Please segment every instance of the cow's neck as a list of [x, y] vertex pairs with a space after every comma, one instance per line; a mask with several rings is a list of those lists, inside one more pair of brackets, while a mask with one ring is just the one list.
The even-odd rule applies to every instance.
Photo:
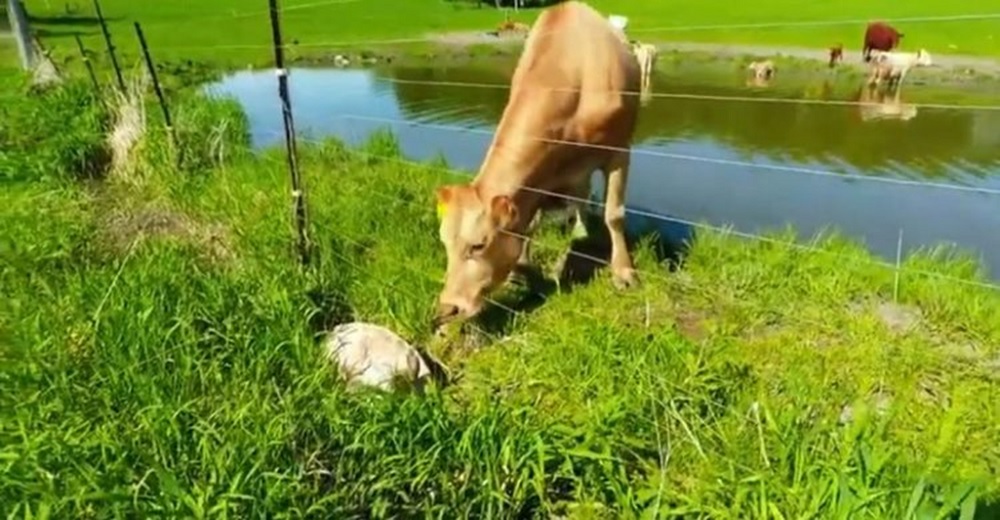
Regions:
[[504, 132], [505, 125], [501, 124], [487, 152], [481, 167], [473, 183], [477, 188], [482, 199], [486, 201], [497, 195], [507, 195], [513, 199], [521, 217], [513, 227], [518, 231], [525, 229], [541, 198], [537, 192], [521, 189], [525, 186], [535, 187], [533, 180], [546, 159], [544, 143], [521, 132]]

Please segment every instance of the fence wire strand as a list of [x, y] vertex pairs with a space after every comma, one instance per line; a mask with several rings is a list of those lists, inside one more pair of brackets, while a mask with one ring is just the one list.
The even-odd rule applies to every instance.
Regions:
[[[726, 236], [732, 236], [813, 254], [817, 254], [843, 260], [853, 259], [842, 254], [809, 245], [736, 230], [731, 226], [717, 226], [701, 222], [669, 216], [626, 206], [625, 213], [669, 223], [673, 223], [714, 232]], [[964, 279], [941, 273], [907, 267], [872, 258], [864, 260], [865, 263], [893, 271], [939, 279], [963, 285], [998, 291], [1000, 291], [1000, 285], [982, 281]], [[431, 164], [418, 162], [404, 158], [370, 153], [357, 150], [347, 150], [350, 154], [371, 159], [394, 162], [402, 166], [434, 171], [447, 174], [460, 174], [471, 176], [467, 173]], [[602, 208], [606, 205], [602, 202], [532, 187], [522, 187], [523, 190], [589, 206]], [[570, 250], [566, 254], [597, 263], [605, 267], [610, 267], [610, 263], [606, 260], [590, 255]], [[527, 235], [515, 234], [517, 236], [545, 249], [554, 250], [559, 247], [545, 243]], [[638, 274], [666, 281], [666, 276], [661, 273], [635, 268]], [[319, 145], [323, 145], [324, 141], [306, 138], [301, 141]], [[376, 190], [371, 191], [386, 200], [397, 201]]]
[[[866, 24], [872, 19], [846, 19], [844, 20], [802, 20], [798, 21], [730, 24], [672, 26], [628, 28], [627, 34], [643, 34], [715, 30], [760, 29], [813, 26], [828, 26]], [[447, 33], [427, 36], [361, 40], [343, 40], [291, 43], [284, 44], [285, 47], [322, 48], [341, 48], [409, 44], [440, 43], [448, 44]], [[1000, 19], [1000, 13], [980, 13], [961, 15], [914, 17], [906, 17], [882, 20], [889, 23], [943, 23], [959, 21], [980, 21]], [[257, 44], [221, 44], [201, 46], [170, 46], [171, 50], [243, 49], [271, 48], [270, 46]], [[352, 3], [359, 0], [344, 0], [336, 3]], [[502, 43], [515, 42], [518, 40], [509, 40], [497, 39]], [[284, 8], [284, 12], [293, 8]], [[317, 2], [319, 6], [324, 2]], [[245, 16], [257, 15], [253, 13]]]
[[[859, 107], [877, 105], [879, 103], [858, 101], [771, 97], [755, 96], [737, 96], [679, 93], [648, 92], [646, 95], [653, 98], [664, 98], [712, 101], [773, 103]], [[448, 87], [510, 90], [511, 86], [507, 84], [491, 83], [400, 79], [383, 76], [375, 76], [375, 80], [389, 83]], [[941, 103], [905, 103], [909, 105], [926, 109], [988, 111], [1000, 111], [1000, 105], [945, 104]], [[566, 88], [534, 86], [528, 88], [535, 90], [570, 93], [583, 92], [578, 88]], [[628, 91], [602, 90], [602, 92], [609, 92], [637, 96], [644, 95], [638, 91]]]
[[[362, 192], [362, 188], [357, 187], [352, 191], [357, 194], [368, 195], [373, 194], [388, 202], [399, 202], [401, 201], [377, 190], [370, 190]], [[428, 273], [423, 272], [413, 267], [407, 262], [399, 262], [405, 268], [435, 283], [440, 283], [440, 280]], [[516, 316], [520, 315], [520, 312], [492, 298], [485, 298], [485, 300], [491, 304]], [[297, 136], [297, 141], [322, 146], [325, 142], [318, 140], [305, 138]], [[337, 234], [338, 237], [348, 241], [357, 246], [365, 245], [353, 237], [349, 237], [343, 234]], [[268, 132], [277, 137], [285, 134], [272, 131]], [[363, 153], [355, 151], [349, 150], [346, 153], [355, 154]], [[338, 255], [344, 260], [350, 263], [350, 260], [345, 257]], [[415, 204], [414, 202], [402, 201], [403, 203]], [[376, 155], [370, 155], [374, 158], [381, 157]]]
[[[959, 185], [952, 183], [941, 183], [843, 173], [833, 171], [791, 166], [775, 165], [666, 152], [640, 148], [631, 148], [583, 143], [559, 139], [528, 135], [523, 138], [548, 143], [619, 152], [630, 152], [634, 154], [704, 163], [761, 169], [836, 178], [845, 181], [861, 181], [976, 193], [987, 195], [1000, 195], [1000, 189]], [[349, 114], [336, 115], [337, 118], [359, 120], [401, 126], [406, 126], [494, 136], [494, 131], [476, 128], [401, 120], [397, 119]]]

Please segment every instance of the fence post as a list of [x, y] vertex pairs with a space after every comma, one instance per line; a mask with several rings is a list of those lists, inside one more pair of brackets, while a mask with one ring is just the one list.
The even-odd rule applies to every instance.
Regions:
[[126, 89], [122, 74], [117, 59], [115, 52], [115, 48], [112, 43], [110, 34], [107, 28], [106, 22], [101, 10], [99, 0], [94, 0], [95, 11], [99, 21], [111, 62], [117, 78], [119, 88], [122, 93], [125, 93]]
[[[151, 77], [156, 95], [163, 114], [168, 141], [169, 150], [173, 154], [176, 149], [176, 141], [170, 111], [160, 86], [156, 72], [154, 63], [149, 52], [147, 44], [139, 22], [134, 22], [135, 31], [142, 51], [147, 69]], [[179, 157], [176, 164], [180, 164]]]
[[8, 15], [13, 35], [17, 45], [23, 70], [31, 70], [34, 65], [34, 55], [30, 35], [29, 25], [25, 9], [20, 0], [8, 0], [7, 5]]
[[298, 168], [294, 124], [288, 87], [288, 72], [285, 68], [282, 38], [279, 19], [280, 15], [277, 0], [268, 0], [274, 52], [276, 73], [278, 78], [278, 88], [283, 117], [286, 146], [286, 152], [292, 187], [292, 196], [294, 207], [294, 217], [297, 240], [297, 247], [302, 265], [308, 265], [310, 256], [309, 251], [310, 247], [307, 234], [307, 218], [305, 204], [305, 199]]
[[100, 85], [98, 81], [89, 57], [88, 57], [86, 48], [85, 48], [79, 35], [74, 35], [75, 40], [79, 50], [82, 59], [84, 63], [97, 95], [101, 97]]
[[901, 272], [902, 257], [903, 251], [903, 229], [900, 227], [898, 236], [896, 256], [895, 266], [894, 287], [893, 297], [894, 303], [898, 303]]

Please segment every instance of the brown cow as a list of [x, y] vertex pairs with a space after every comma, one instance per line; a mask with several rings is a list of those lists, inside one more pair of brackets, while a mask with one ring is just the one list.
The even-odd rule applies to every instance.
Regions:
[[624, 238], [625, 198], [631, 143], [639, 111], [640, 68], [629, 47], [608, 21], [587, 4], [571, 0], [544, 10], [535, 22], [513, 75], [508, 101], [478, 174], [470, 183], [441, 186], [436, 192], [440, 221], [439, 236], [447, 254], [447, 272], [434, 321], [436, 328], [456, 319], [473, 317], [481, 311], [488, 295], [506, 281], [517, 265], [528, 261], [526, 238], [532, 233], [538, 210], [556, 205], [552, 197], [535, 190], [573, 195], [588, 194], [591, 173], [599, 167], [606, 176], [605, 221], [612, 240], [611, 268], [616, 286], [627, 287], [638, 281]]
[[865, 64], [871, 60], [871, 50], [890, 51], [898, 45], [900, 40], [904, 35], [889, 25], [883, 22], [873, 22], [868, 24], [864, 36], [863, 57]]

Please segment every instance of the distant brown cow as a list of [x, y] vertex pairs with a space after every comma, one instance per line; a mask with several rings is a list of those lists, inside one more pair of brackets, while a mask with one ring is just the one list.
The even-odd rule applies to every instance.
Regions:
[[863, 54], [864, 63], [871, 62], [871, 50], [890, 51], [898, 45], [900, 40], [904, 35], [889, 25], [883, 22], [873, 22], [868, 24], [864, 37]]

